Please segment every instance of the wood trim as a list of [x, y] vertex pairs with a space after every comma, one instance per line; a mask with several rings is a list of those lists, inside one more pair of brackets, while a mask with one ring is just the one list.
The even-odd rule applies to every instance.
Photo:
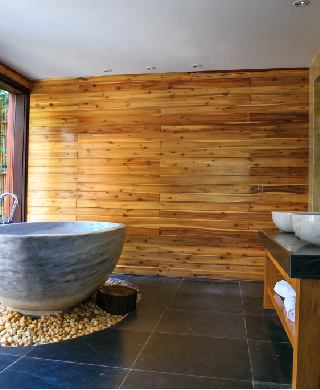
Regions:
[[267, 254], [267, 255], [273, 263], [276, 268], [277, 268], [279, 272], [283, 277], [291, 286], [295, 291], [296, 289], [296, 284], [297, 279], [293, 278], [290, 278], [288, 275], [279, 264], [272, 256], [268, 251]]
[[319, 354], [320, 336], [319, 324], [320, 302], [320, 280], [304, 279], [297, 279], [296, 301], [295, 322], [295, 335], [293, 347], [293, 374], [292, 387], [304, 389], [310, 388], [311, 389], [319, 388], [320, 382], [320, 358]]
[[278, 272], [277, 268], [276, 268], [268, 255], [268, 252], [266, 251], [265, 259], [264, 276], [264, 299], [263, 306], [265, 310], [274, 310], [275, 308], [274, 302], [272, 298], [269, 293], [269, 289], [273, 289], [273, 288], [278, 280]]
[[[278, 72], [279, 70], [279, 68], [267, 68], [263, 69], [249, 69], [229, 70], [209, 70], [203, 71], [187, 72], [190, 73], [216, 73], [214, 72], [221, 73], [225, 73], [244, 72], [255, 72], [259, 73], [264, 72], [269, 72], [274, 70]], [[300, 70], [304, 71], [310, 69], [307, 67], [301, 67], [299, 68], [295, 68], [295, 70]], [[291, 68], [281, 68], [282, 71], [290, 71], [293, 69]]]
[[25, 88], [29, 90], [30, 90], [30, 81], [29, 79], [13, 69], [1, 62], [0, 63], [0, 75], [5, 76], [5, 78], [9, 79], [12, 83], [16, 83]]
[[[9, 94], [9, 118], [8, 129], [7, 152], [7, 192], [11, 192], [17, 195], [21, 201], [21, 205], [16, 208], [13, 218], [13, 222], [26, 222], [26, 196], [27, 174], [28, 140], [29, 106], [29, 95], [17, 95]], [[6, 204], [6, 213], [8, 217], [11, 212], [13, 204], [13, 199], [8, 196]]]
[[317, 79], [320, 74], [320, 52], [319, 52], [310, 66], [309, 73], [309, 186], [308, 207], [309, 211], [320, 212], [320, 201], [318, 200], [320, 184], [320, 170], [319, 163], [320, 165], [319, 141], [320, 125], [318, 120], [320, 109], [320, 81]]
[[[15, 95], [9, 93], [9, 105], [8, 118], [7, 141], [7, 163], [6, 186], [6, 192], [12, 192], [13, 188], [13, 171], [12, 166], [13, 168], [14, 150], [14, 132], [15, 118], [14, 111], [15, 113], [16, 102]], [[7, 217], [10, 216], [11, 211], [13, 203], [11, 197], [8, 196], [6, 200], [5, 206], [6, 208], [5, 212]]]
[[0, 74], [0, 89], [2, 89], [12, 94], [30, 94], [30, 89], [29, 89], [18, 83], [12, 80], [4, 75]]

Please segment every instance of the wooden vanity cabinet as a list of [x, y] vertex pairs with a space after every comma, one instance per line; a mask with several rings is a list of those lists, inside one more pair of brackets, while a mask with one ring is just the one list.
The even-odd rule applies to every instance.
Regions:
[[[293, 348], [293, 361], [292, 388], [319, 388], [320, 380], [320, 247], [314, 247], [297, 238], [293, 233], [282, 233], [276, 229], [259, 229], [259, 240], [264, 246], [266, 250], [264, 286], [264, 310], [276, 310]], [[293, 288], [296, 292], [295, 322], [288, 320], [282, 298], [272, 290], [279, 279], [285, 279]]]

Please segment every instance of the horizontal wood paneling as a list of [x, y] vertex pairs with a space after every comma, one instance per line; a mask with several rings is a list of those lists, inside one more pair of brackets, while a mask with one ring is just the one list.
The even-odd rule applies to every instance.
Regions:
[[64, 220], [123, 222], [127, 225], [125, 246], [116, 270], [121, 273], [227, 279], [263, 280], [264, 251], [257, 238], [258, 227], [273, 227], [271, 210], [307, 210], [308, 187], [308, 69], [274, 69], [262, 71], [244, 71], [134, 75], [40, 80], [33, 82], [31, 98], [30, 125], [28, 212], [28, 221]]

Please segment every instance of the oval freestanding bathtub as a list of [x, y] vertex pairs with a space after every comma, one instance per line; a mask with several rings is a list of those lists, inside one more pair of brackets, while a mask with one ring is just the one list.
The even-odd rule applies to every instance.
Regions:
[[125, 225], [105, 222], [84, 222], [73, 221], [69, 222], [35, 222], [17, 223], [0, 226], [0, 303], [24, 314], [30, 314], [37, 315], [60, 312], [67, 310], [76, 304], [82, 301], [99, 288], [108, 278], [116, 266], [122, 251], [125, 233]]

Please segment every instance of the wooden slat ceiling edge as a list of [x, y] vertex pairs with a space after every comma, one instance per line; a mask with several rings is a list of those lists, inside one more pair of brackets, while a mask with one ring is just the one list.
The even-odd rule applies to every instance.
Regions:
[[30, 89], [31, 81], [26, 77], [8, 66], [1, 62], [0, 63], [0, 76], [3, 76], [4, 81], [10, 82], [10, 79], [13, 83], [17, 83], [29, 90]]

